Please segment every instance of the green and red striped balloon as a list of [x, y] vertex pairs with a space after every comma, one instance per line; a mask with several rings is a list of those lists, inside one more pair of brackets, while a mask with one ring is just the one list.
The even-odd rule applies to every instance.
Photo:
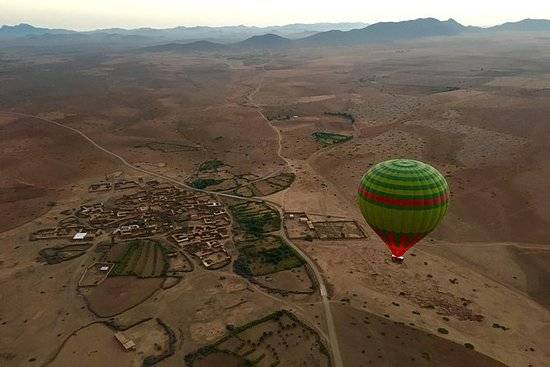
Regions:
[[376, 165], [366, 172], [362, 178], [358, 191], [358, 205], [367, 223], [382, 239], [388, 246], [394, 257], [402, 258], [405, 252], [434, 229], [440, 223], [447, 211], [450, 194], [448, 185], [441, 173], [431, 166], [420, 161], [404, 159], [397, 159], [383, 162]]

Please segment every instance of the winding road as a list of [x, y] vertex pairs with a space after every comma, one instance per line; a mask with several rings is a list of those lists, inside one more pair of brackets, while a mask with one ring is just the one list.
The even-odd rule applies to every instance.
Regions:
[[[79, 135], [97, 149], [107, 154], [116, 159], [124, 166], [132, 170], [167, 181], [190, 190], [203, 193], [242, 200], [268, 203], [277, 208], [279, 215], [283, 218], [283, 209], [280, 205], [264, 199], [256, 197], [247, 198], [230, 194], [194, 188], [186, 183], [164, 175], [138, 167], [130, 163], [123, 157], [107, 149], [99, 144], [83, 132], [77, 129], [46, 118], [22, 113], [3, 111], [3, 114], [26, 118], [31, 118], [69, 130]], [[328, 333], [328, 341], [334, 367], [343, 367], [339, 346], [327, 289], [322, 276], [314, 261], [287, 237], [283, 227], [279, 232], [280, 236], [301, 256], [302, 256], [312, 271], [319, 288], [324, 310]], [[261, 108], [252, 100], [252, 96], [261, 88], [261, 81], [254, 92], [249, 95], [249, 101], [254, 108], [256, 108], [259, 114], [278, 135], [278, 156], [288, 164], [287, 159], [282, 156], [281, 133], [271, 123], [261, 111]]]
[[[327, 290], [324, 280], [315, 262], [288, 238], [283, 228], [281, 228], [280, 235], [298, 254], [304, 258], [307, 264], [314, 274], [317, 283], [319, 287], [320, 294], [322, 299], [329, 337], [329, 341], [334, 367], [343, 367], [343, 362], [341, 357], [337, 335]], [[257, 86], [247, 97], [248, 103], [255, 108], [259, 115], [274, 131], [277, 135], [278, 146], [277, 155], [281, 159], [290, 167], [290, 162], [282, 153], [282, 134], [263, 113], [260, 106], [255, 102], [253, 98], [259, 91], [263, 83], [263, 75]], [[270, 201], [268, 202], [275, 205], [281, 218], [284, 218], [283, 208]]]

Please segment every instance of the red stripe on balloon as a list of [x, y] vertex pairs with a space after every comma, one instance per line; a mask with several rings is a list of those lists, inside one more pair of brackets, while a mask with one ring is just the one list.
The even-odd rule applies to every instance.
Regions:
[[381, 231], [373, 228], [375, 231], [385, 243], [390, 250], [393, 255], [398, 257], [403, 255], [412, 247], [424, 237], [425, 237], [426, 233], [410, 234], [411, 235], [403, 234], [398, 235], [401, 241], [397, 242], [394, 233], [390, 232]]
[[358, 192], [364, 199], [387, 205], [402, 207], [422, 207], [435, 206], [447, 202], [448, 198], [448, 193], [446, 192], [441, 195], [440, 196], [428, 199], [401, 199], [381, 196], [373, 193], [360, 186]]

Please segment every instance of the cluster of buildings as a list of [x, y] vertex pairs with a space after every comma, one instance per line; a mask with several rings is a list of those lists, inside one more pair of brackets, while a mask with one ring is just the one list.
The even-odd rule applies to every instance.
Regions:
[[42, 240], [69, 240], [71, 239], [76, 241], [93, 240], [95, 233], [93, 229], [88, 227], [88, 225], [75, 216], [70, 216], [58, 222], [58, 226], [51, 228], [43, 228], [31, 233], [29, 238], [31, 241]]
[[[146, 184], [141, 190], [127, 194], [111, 200], [82, 205], [61, 222], [58, 227], [40, 230], [31, 235], [31, 239], [69, 238], [77, 241], [93, 239], [94, 234], [103, 232], [122, 240], [155, 236], [165, 236], [182, 250], [198, 258], [206, 268], [218, 268], [230, 262], [231, 256], [224, 245], [230, 236], [231, 217], [222, 204], [207, 194], [198, 193], [169, 185], [155, 182], [154, 186]], [[111, 190], [111, 184], [100, 182], [93, 189], [98, 191]], [[131, 186], [133, 181], [122, 182]]]
[[105, 203], [101, 202], [92, 204], [82, 205], [75, 215], [87, 219], [92, 227], [108, 230], [112, 230], [111, 234], [125, 240], [138, 237], [147, 237], [159, 234], [163, 234], [183, 228], [185, 221], [189, 220], [189, 214], [183, 202], [193, 194], [187, 191], [170, 186], [163, 186], [159, 186], [120, 197], [112, 202]]
[[231, 219], [229, 215], [220, 203], [213, 200], [206, 195], [205, 197], [195, 197], [187, 201], [183, 204], [188, 208], [190, 215], [190, 220], [187, 227], [170, 235], [170, 239], [188, 253], [200, 259], [203, 265], [207, 268], [218, 268], [230, 262], [231, 257], [224, 244], [229, 237], [229, 228], [231, 223]]
[[120, 179], [115, 181], [114, 184], [109, 181], [102, 181], [91, 184], [88, 189], [89, 192], [106, 192], [111, 191], [114, 186], [115, 191], [130, 189], [139, 187], [139, 183], [135, 181], [129, 180]]
[[120, 197], [111, 203], [98, 203], [82, 205], [75, 216], [87, 219], [91, 227], [107, 230], [112, 230], [111, 234], [122, 239], [153, 236], [158, 234], [165, 235], [174, 243], [188, 253], [197, 257], [206, 268], [216, 268], [224, 265], [231, 260], [231, 256], [225, 247], [225, 243], [230, 234], [231, 217], [221, 203], [216, 201], [209, 195], [196, 193], [169, 185], [157, 185], [151, 188]]

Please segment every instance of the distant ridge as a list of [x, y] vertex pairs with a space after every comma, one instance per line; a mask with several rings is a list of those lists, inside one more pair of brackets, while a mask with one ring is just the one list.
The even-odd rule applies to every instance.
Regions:
[[49, 34], [75, 34], [79, 32], [63, 29], [57, 29], [41, 28], [35, 27], [28, 24], [22, 23], [14, 26], [4, 25], [0, 28], [0, 38], [15, 38], [31, 36], [37, 36]]
[[377, 23], [362, 29], [353, 30], [345, 32], [339, 31], [333, 31], [316, 34], [300, 40], [301, 43], [315, 45], [341, 45], [363, 43], [383, 42], [432, 36], [450, 36], [457, 35], [465, 31], [467, 28], [452, 19], [443, 22], [433, 18], [423, 18], [414, 20], [399, 22], [385, 22]]
[[546, 31], [550, 31], [550, 20], [542, 19], [526, 19], [516, 22], [511, 22], [505, 23], [501, 25], [489, 28], [489, 30], [498, 31], [512, 31], [531, 32]]
[[[382, 22], [359, 28], [352, 28], [365, 23], [339, 23], [295, 24], [283, 26], [265, 27], [232, 26], [226, 27], [177, 27], [166, 29], [141, 28], [130, 30], [115, 28], [85, 32], [79, 32], [62, 29], [39, 28], [28, 24], [21, 24], [14, 26], [1, 26], [0, 31], [0, 40], [4, 40], [4, 45], [9, 47], [20, 46], [63, 46], [63, 43], [75, 45], [95, 44], [99, 46], [103, 43], [107, 43], [113, 47], [136, 49], [136, 52], [168, 52], [217, 51], [227, 49], [277, 49], [291, 47], [315, 47], [380, 43], [429, 37], [444, 36], [454, 36], [466, 33], [525, 32], [535, 32], [550, 31], [550, 20], [538, 19], [527, 19], [516, 22], [511, 22], [488, 28], [464, 26], [453, 19], [441, 21], [431, 17], [398, 22]], [[330, 29], [339, 26], [341, 29]], [[289, 34], [288, 38], [281, 34]]]
[[[452, 19], [442, 21], [432, 18], [424, 18], [400, 22], [384, 22], [371, 25], [364, 28], [347, 31], [334, 30], [323, 32], [297, 40], [292, 40], [273, 34], [267, 34], [251, 37], [241, 42], [226, 45], [232, 49], [274, 49], [287, 47], [332, 46], [387, 42], [433, 36], [453, 36], [465, 32], [478, 31], [482, 28], [466, 27]], [[174, 45], [156, 48], [152, 47], [144, 48], [144, 51], [160, 50], [181, 52], [199, 49], [192, 44], [187, 45]], [[219, 50], [221, 45], [211, 45], [211, 49]]]
[[316, 33], [334, 29], [347, 30], [355, 29], [365, 27], [366, 23], [356, 23], [324, 23], [302, 24], [291, 24], [280, 26], [261, 27], [247, 26], [225, 26], [219, 27], [197, 26], [190, 27], [180, 26], [171, 28], [159, 29], [145, 27], [133, 29], [116, 28], [102, 29], [80, 32], [61, 29], [55, 29], [41, 28], [26, 24], [21, 24], [13, 26], [3, 26], [0, 30], [0, 38], [4, 39], [31, 36], [35, 36], [54, 33], [73, 33], [93, 35], [94, 34], [112, 34], [124, 36], [135, 36], [148, 37], [176, 41], [216, 40], [222, 42], [238, 42], [257, 35], [274, 34], [287, 38], [297, 39], [305, 37]]
[[198, 52], [210, 52], [221, 51], [231, 49], [235, 50], [244, 49], [275, 49], [290, 46], [294, 43], [291, 40], [274, 34], [268, 34], [264, 35], [254, 36], [240, 42], [229, 44], [223, 44], [207, 41], [198, 41], [187, 43], [172, 43], [154, 46], [144, 47], [136, 51], [140, 52], [173, 52], [177, 53]]

